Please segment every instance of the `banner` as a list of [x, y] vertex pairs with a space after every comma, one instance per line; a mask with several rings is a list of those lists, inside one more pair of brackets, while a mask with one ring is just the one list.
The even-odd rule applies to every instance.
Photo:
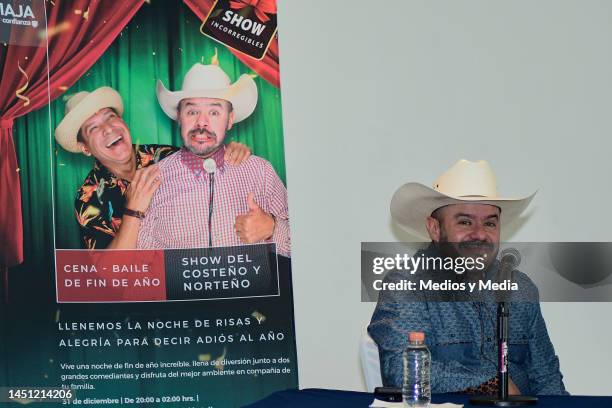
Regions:
[[[63, 405], [175, 407], [240, 407], [283, 389], [298, 387], [291, 275], [291, 247], [283, 143], [275, 1], [150, 1], [102, 2], [90, 0], [22, 1], [0, 1], [3, 67], [2, 86], [9, 83], [10, 55], [24, 47], [40, 49], [44, 70], [35, 72], [31, 64], [22, 69], [30, 84], [16, 83], [15, 104], [34, 97], [33, 82], [43, 81], [46, 98], [34, 109], [15, 116], [11, 129], [21, 186], [20, 203], [24, 242], [7, 232], [12, 247], [23, 245], [23, 263], [9, 268], [4, 280], [0, 316], [0, 402], [17, 407], [25, 403]], [[16, 30], [35, 30], [25, 44], [14, 42]]]

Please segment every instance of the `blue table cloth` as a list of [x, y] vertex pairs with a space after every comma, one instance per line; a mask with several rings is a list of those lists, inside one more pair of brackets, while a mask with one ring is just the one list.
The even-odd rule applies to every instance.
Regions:
[[[277, 392], [258, 402], [247, 406], [251, 408], [282, 408], [287, 407], [296, 408], [309, 407], [326, 408], [351, 408], [368, 407], [373, 400], [373, 394], [358, 392], [317, 389], [305, 389], [303, 390], [289, 390]], [[612, 408], [612, 397], [576, 396], [539, 396], [539, 401], [536, 407], [545, 408]], [[432, 403], [452, 402], [469, 406], [469, 396], [454, 394], [438, 394], [433, 396]]]

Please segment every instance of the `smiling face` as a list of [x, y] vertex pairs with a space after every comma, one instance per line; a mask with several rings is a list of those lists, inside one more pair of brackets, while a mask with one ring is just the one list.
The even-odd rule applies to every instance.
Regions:
[[227, 130], [231, 129], [234, 122], [234, 113], [230, 103], [224, 100], [212, 98], [190, 98], [181, 100], [179, 107], [178, 121], [180, 126], [181, 136], [185, 147], [195, 154], [201, 157], [208, 157], [214, 153], [223, 143]]
[[494, 205], [470, 203], [449, 205], [438, 209], [427, 219], [427, 229], [432, 240], [439, 245], [442, 251], [446, 256], [477, 257], [486, 255], [487, 266], [496, 258], [499, 247], [500, 233], [500, 209]]
[[120, 116], [111, 108], [103, 108], [91, 116], [81, 125], [79, 145], [85, 155], [92, 155], [108, 168], [113, 167], [113, 165], [122, 164], [130, 161], [133, 153], [132, 148], [130, 132], [127, 126]]

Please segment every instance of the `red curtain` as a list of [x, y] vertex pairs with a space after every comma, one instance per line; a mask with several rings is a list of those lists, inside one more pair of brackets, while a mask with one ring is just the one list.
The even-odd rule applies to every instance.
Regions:
[[[0, 70], [1, 74], [0, 93], [0, 271], [23, 261], [23, 239], [20, 184], [17, 161], [12, 136], [12, 127], [14, 119], [46, 105], [59, 96], [79, 79], [99, 58], [143, 4], [144, 0], [103, 1], [95, 0], [57, 0], [45, 2], [47, 20], [49, 71], [47, 71], [47, 50], [44, 38], [40, 47], [11, 44], [0, 44]], [[30, 35], [36, 36], [40, 33], [33, 28]], [[44, 23], [39, 28], [44, 35]], [[48, 87], [48, 74], [51, 83]]]
[[[238, 59], [250, 68], [254, 70], [257, 74], [277, 88], [280, 87], [279, 60], [278, 41], [276, 35], [262, 60], [257, 60], [241, 52], [231, 49], [230, 50]], [[183, 0], [186, 5], [203, 21], [208, 15], [210, 10], [214, 4], [214, 0]]]

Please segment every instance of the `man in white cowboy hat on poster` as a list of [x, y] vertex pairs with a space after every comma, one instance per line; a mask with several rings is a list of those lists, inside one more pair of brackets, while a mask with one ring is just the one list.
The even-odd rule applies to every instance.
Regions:
[[160, 106], [169, 117], [178, 122], [184, 146], [179, 152], [158, 165], [163, 181], [153, 198], [147, 215], [141, 224], [138, 240], [138, 248], [184, 248], [240, 245], [246, 243], [275, 242], [278, 254], [290, 256], [290, 245], [286, 189], [269, 162], [257, 156], [251, 156], [238, 166], [228, 167], [224, 161], [225, 149], [223, 142], [232, 126], [250, 116], [256, 107], [258, 95], [256, 84], [250, 76], [245, 74], [232, 84], [227, 74], [217, 65], [205, 65], [197, 63], [185, 75], [181, 91], [168, 91], [158, 80], [157, 93]]
[[[402, 353], [407, 345], [407, 334], [412, 331], [425, 332], [425, 341], [432, 354], [431, 377], [432, 393], [459, 392], [496, 395], [498, 386], [497, 376], [496, 305], [493, 301], [436, 302], [432, 301], [415, 302], [403, 291], [383, 291], [381, 295], [367, 331], [379, 346], [382, 378], [386, 386], [401, 387], [403, 378]], [[414, 235], [431, 242], [430, 246], [417, 256], [434, 257], [472, 256], [475, 252], [487, 254], [489, 259], [485, 272], [488, 277], [498, 276], [500, 269], [496, 258], [499, 245], [501, 228], [518, 217], [527, 207], [533, 196], [516, 199], [503, 198], [497, 194], [495, 175], [486, 161], [473, 162], [460, 160], [437, 179], [431, 188], [419, 183], [407, 183], [397, 190], [391, 201], [391, 215], [399, 225]], [[509, 394], [566, 394], [557, 358], [537, 302], [511, 302], [509, 328]], [[401, 282], [406, 271], [391, 271], [384, 279], [388, 282]], [[515, 271], [517, 275], [535, 289], [534, 285], [525, 274]]]
[[[75, 153], [81, 153], [95, 158], [94, 166], [77, 192], [75, 200], [75, 212], [84, 246], [90, 249], [100, 249], [135, 248], [141, 215], [145, 213], [153, 194], [159, 186], [161, 179], [155, 163], [178, 150], [173, 146], [149, 144], [136, 146], [132, 145], [130, 130], [122, 118], [124, 107], [122, 99], [118, 92], [109, 87], [101, 87], [91, 92], [81, 91], [69, 97], [65, 107], [65, 115], [54, 131], [57, 142], [66, 150]], [[232, 143], [228, 149], [228, 161], [238, 165], [250, 155], [249, 148], [237, 143]]]

